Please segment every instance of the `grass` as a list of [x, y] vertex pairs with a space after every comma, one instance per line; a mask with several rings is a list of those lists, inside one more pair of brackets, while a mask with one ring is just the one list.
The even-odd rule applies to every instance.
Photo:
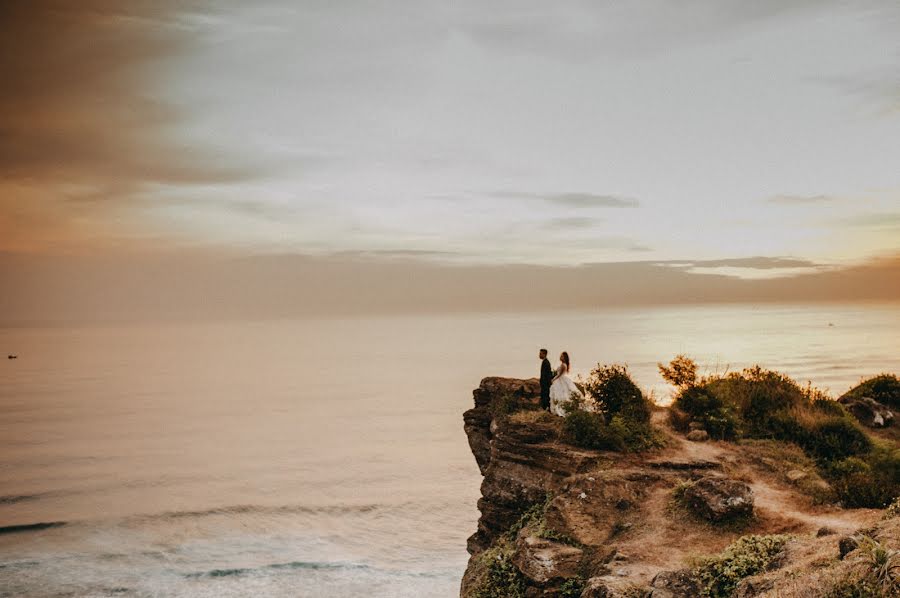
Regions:
[[896, 375], [885, 373], [865, 380], [844, 394], [841, 398], [870, 398], [884, 405], [896, 408], [900, 408], [900, 380]]
[[552, 494], [548, 493], [544, 501], [536, 503], [524, 511], [520, 518], [506, 531], [506, 537], [513, 542], [522, 529], [528, 528], [532, 535], [540, 538], [575, 546], [580, 546], [578, 541], [567, 535], [547, 527], [546, 520], [546, 513], [547, 509], [554, 498]]
[[[784, 483], [793, 486], [806, 495], [816, 504], [827, 504], [835, 501], [836, 497], [834, 492], [827, 482], [819, 474], [816, 462], [811, 458], [797, 445], [769, 439], [745, 439], [740, 442], [742, 449], [742, 455], [756, 466], [770, 471]], [[803, 472], [804, 476], [792, 480], [789, 474], [796, 471]]]
[[775, 561], [782, 552], [790, 536], [782, 535], [754, 536], [743, 536], [730, 545], [719, 555], [701, 560], [695, 568], [695, 574], [700, 581], [705, 596], [709, 598], [729, 598], [742, 580], [753, 575], [766, 571]]
[[589, 449], [619, 451], [642, 451], [662, 446], [663, 440], [650, 424], [652, 405], [631, 378], [626, 367], [621, 365], [607, 365], [597, 364], [584, 384], [587, 394], [593, 398], [601, 408], [598, 413], [575, 409], [568, 412], [563, 422], [563, 434], [566, 440], [576, 446]]
[[501, 538], [498, 543], [478, 556], [478, 564], [483, 570], [481, 577], [470, 595], [474, 598], [525, 598], [526, 584], [525, 578], [511, 560], [515, 550], [512, 544], [507, 538]]
[[[893, 446], [875, 442], [843, 406], [810, 385], [802, 387], [785, 375], [756, 366], [721, 376], [697, 378], [695, 364], [685, 356], [679, 356], [668, 366], [659, 365], [661, 373], [680, 387], [673, 405], [671, 418], [674, 428], [684, 430], [693, 421], [700, 422], [713, 437], [730, 440], [751, 439], [769, 439], [797, 445], [814, 461], [821, 476], [829, 481], [838, 499], [847, 507], [885, 507], [900, 491], [900, 452]], [[863, 383], [851, 392], [879, 392], [882, 399], [893, 392], [896, 376], [883, 375]]]

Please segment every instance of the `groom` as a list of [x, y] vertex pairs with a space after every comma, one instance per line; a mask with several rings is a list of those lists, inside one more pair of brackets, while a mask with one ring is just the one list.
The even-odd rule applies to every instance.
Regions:
[[542, 409], [549, 411], [550, 405], [550, 388], [553, 376], [552, 368], [547, 356], [547, 350], [542, 348], [539, 352], [539, 359], [541, 360], [540, 385], [540, 405]]

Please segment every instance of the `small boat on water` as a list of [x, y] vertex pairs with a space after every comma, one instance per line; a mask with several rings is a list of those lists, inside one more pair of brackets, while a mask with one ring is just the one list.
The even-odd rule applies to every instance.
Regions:
[[18, 357], [17, 355], [9, 354], [8, 357], [8, 359], [17, 359]]

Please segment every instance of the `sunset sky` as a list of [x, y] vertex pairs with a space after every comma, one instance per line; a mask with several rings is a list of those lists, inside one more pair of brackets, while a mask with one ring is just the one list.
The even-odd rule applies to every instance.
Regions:
[[577, 2], [222, 2], [12, 1], [0, 5], [0, 249], [8, 260], [17, 256], [146, 255], [164, 250], [297, 255], [327, 259], [397, 260], [488, 267], [504, 264], [556, 266], [627, 262], [654, 263], [750, 278], [807, 273], [895, 258], [900, 252], [900, 4], [892, 0], [844, 2], [822, 0]]

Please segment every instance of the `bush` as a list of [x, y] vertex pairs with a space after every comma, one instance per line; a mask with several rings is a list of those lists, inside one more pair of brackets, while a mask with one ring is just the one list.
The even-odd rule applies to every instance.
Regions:
[[677, 409], [691, 416], [691, 420], [701, 422], [712, 438], [733, 440], [738, 437], [739, 433], [738, 419], [732, 408], [728, 406], [719, 398], [703, 387], [692, 386], [685, 389], [677, 396], [673, 406]]
[[526, 589], [525, 577], [512, 562], [514, 548], [506, 541], [483, 552], [478, 558], [485, 571], [472, 593], [473, 598], [524, 598]]
[[825, 595], [824, 598], [885, 598], [883, 592], [876, 587], [871, 583], [865, 580], [856, 579], [851, 577], [840, 581], [834, 584]]
[[631, 420], [649, 423], [652, 411], [651, 405], [631, 378], [625, 366], [616, 364], [610, 365], [598, 364], [591, 372], [589, 377], [584, 384], [586, 393], [593, 397], [604, 408], [608, 422], [614, 415], [620, 415]]
[[900, 491], [900, 481], [896, 472], [900, 466], [900, 459], [894, 454], [878, 449], [867, 459], [850, 457], [833, 465], [828, 473], [832, 481], [832, 487], [845, 508], [882, 508], [890, 504]]
[[801, 433], [799, 438], [787, 439], [797, 441], [811, 456], [821, 461], [837, 460], [864, 453], [870, 450], [872, 445], [871, 441], [856, 422], [847, 417], [826, 416], [828, 418], [814, 423]]
[[574, 577], [566, 580], [560, 587], [557, 595], [561, 598], [580, 598], [584, 589], [585, 581], [582, 577]]
[[537, 537], [575, 546], [580, 544], [570, 536], [547, 527], [546, 518], [546, 511], [553, 499], [553, 495], [548, 493], [545, 500], [534, 504], [525, 511], [517, 521], [506, 531], [506, 537], [510, 542], [514, 542], [520, 531], [524, 528], [529, 527], [531, 533]]
[[873, 538], [864, 535], [859, 538], [858, 559], [859, 570], [862, 575], [862, 580], [881, 590], [883, 596], [897, 596], [900, 591], [900, 551], [888, 548]]
[[[683, 385], [674, 403], [670, 419], [679, 430], [690, 424], [684, 421], [688, 417], [703, 424], [710, 436], [730, 440], [741, 438], [770, 439], [797, 444], [809, 456], [815, 459], [824, 476], [832, 483], [836, 494], [847, 507], [883, 507], [900, 492], [900, 454], [895, 456], [890, 450], [874, 448], [872, 441], [852, 415], [840, 404], [810, 385], [802, 387], [785, 375], [755, 366], [726, 376], [703, 379], [693, 384]], [[888, 401], [895, 384], [900, 385], [895, 376], [883, 375], [859, 385], [854, 391], [870, 396], [875, 394]], [[668, 376], [677, 380], [690, 379], [690, 367], [673, 362], [669, 368], [660, 368]]]
[[574, 409], [565, 416], [563, 423], [563, 434], [567, 441], [578, 447], [596, 450], [629, 451], [639, 451], [662, 446], [662, 441], [648, 422], [630, 420], [622, 415], [616, 415], [607, 423], [603, 415]]
[[572, 410], [566, 415], [563, 422], [563, 432], [567, 440], [576, 446], [589, 449], [622, 451], [626, 448], [624, 438], [611, 429], [606, 423], [605, 419], [602, 415], [580, 410]]
[[900, 380], [896, 375], [890, 374], [882, 374], [864, 381], [843, 395], [841, 398], [851, 398], [855, 399], [867, 397], [885, 405], [893, 407], [900, 408]]
[[523, 408], [521, 401], [511, 394], [505, 394], [492, 401], [489, 407], [491, 414], [495, 418], [511, 414]]
[[667, 367], [658, 362], [657, 366], [663, 379], [675, 386], [679, 388], [685, 389], [696, 385], [698, 381], [697, 374], [697, 365], [693, 360], [682, 354], [680, 354], [673, 359]]
[[745, 578], [764, 571], [771, 565], [782, 551], [790, 537], [783, 535], [773, 535], [769, 536], [745, 536], [740, 538], [725, 549], [720, 555], [702, 560], [694, 572], [703, 586], [704, 595], [713, 598], [729, 598], [740, 582]]
[[891, 519], [900, 516], [900, 497], [896, 497], [887, 507], [883, 516], [884, 519]]

